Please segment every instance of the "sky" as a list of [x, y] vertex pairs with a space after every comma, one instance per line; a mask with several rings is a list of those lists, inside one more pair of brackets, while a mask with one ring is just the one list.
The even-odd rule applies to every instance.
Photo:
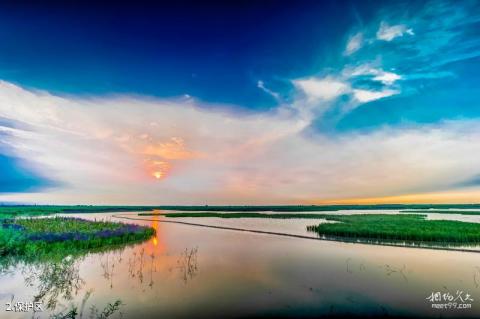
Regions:
[[480, 1], [435, 1], [196, 1], [111, 3], [65, 2], [21, 2], [0, 4], [0, 203], [152, 205], [171, 204], [185, 205], [383, 203], [480, 203]]

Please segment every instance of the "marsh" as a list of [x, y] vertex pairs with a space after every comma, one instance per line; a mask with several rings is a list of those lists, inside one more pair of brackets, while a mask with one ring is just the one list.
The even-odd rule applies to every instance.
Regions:
[[[71, 214], [84, 219], [117, 221], [121, 217], [129, 217], [128, 223], [151, 227], [157, 231], [155, 236], [143, 242], [109, 250], [91, 253], [75, 258], [66, 256], [62, 262], [55, 263], [15, 261], [3, 268], [0, 280], [1, 303], [38, 300], [43, 304], [43, 312], [35, 313], [35, 317], [47, 318], [53, 315], [65, 315], [75, 309], [77, 318], [95, 318], [107, 314], [112, 317], [173, 317], [177, 318], [206, 317], [311, 317], [352, 314], [361, 315], [429, 317], [450, 316], [479, 317], [476, 301], [480, 296], [480, 265], [477, 252], [462, 252], [327, 241], [209, 228], [166, 222], [178, 219], [161, 216], [139, 216], [138, 212]], [[232, 225], [291, 234], [308, 234], [306, 227], [313, 220], [297, 219], [231, 219], [186, 217], [183, 219], [218, 226]], [[441, 292], [454, 294], [458, 291], [471, 294], [473, 308], [447, 312], [432, 308], [432, 303], [427, 299], [432, 293]], [[5, 312], [7, 318], [31, 318], [31, 313]], [[349, 213], [341, 210], [339, 214]]]

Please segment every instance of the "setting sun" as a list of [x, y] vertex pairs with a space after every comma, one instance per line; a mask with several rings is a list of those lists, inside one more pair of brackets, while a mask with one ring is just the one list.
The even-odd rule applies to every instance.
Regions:
[[165, 179], [169, 173], [171, 169], [171, 165], [168, 163], [164, 161], [153, 160], [148, 158], [145, 162], [145, 169], [148, 176], [151, 176], [158, 180], [163, 179]]

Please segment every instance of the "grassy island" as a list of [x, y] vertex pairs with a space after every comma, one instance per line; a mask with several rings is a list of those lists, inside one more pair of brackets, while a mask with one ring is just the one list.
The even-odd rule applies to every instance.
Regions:
[[363, 215], [353, 215], [331, 216], [325, 218], [338, 223], [329, 223], [310, 226], [307, 229], [323, 236], [356, 239], [363, 241], [399, 241], [409, 243], [425, 243], [454, 244], [480, 244], [480, 224], [466, 222], [446, 220], [425, 220], [426, 216], [418, 214], [401, 215], [367, 214]]
[[92, 221], [78, 218], [64, 217], [54, 217], [50, 218], [32, 218], [0, 219], [0, 256], [6, 256], [10, 255], [21, 256], [39, 256], [51, 254], [62, 251], [65, 256], [70, 252], [79, 253], [97, 249], [135, 242], [150, 238], [156, 232], [151, 228], [137, 225], [102, 221]]

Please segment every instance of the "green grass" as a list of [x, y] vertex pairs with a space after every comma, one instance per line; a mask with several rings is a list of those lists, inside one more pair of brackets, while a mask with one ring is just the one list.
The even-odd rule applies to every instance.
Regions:
[[455, 210], [426, 210], [428, 211], [422, 210], [402, 210], [401, 213], [429, 213], [448, 214], [452, 214], [471, 215], [480, 215], [480, 211], [475, 211]]
[[38, 205], [17, 205], [15, 206], [0, 206], [0, 218], [11, 218], [21, 216], [34, 216], [58, 214], [79, 213], [101, 213], [114, 212], [137, 211], [147, 211], [155, 209], [149, 206], [89, 206], [85, 205], [71, 206]]
[[440, 220], [426, 220], [426, 215], [400, 215], [370, 214], [368, 215], [344, 215], [330, 216], [325, 219], [332, 221], [337, 221], [337, 223], [331, 223], [321, 224], [314, 226], [308, 226], [307, 229], [323, 236], [335, 238], [357, 239], [363, 241], [404, 242], [409, 243], [437, 243], [453, 245], [470, 244], [476, 244], [480, 243], [480, 224], [456, 221]]
[[92, 250], [122, 245], [145, 240], [151, 237], [156, 232], [152, 228], [128, 224], [100, 221], [90, 221], [76, 218], [56, 217], [51, 218], [9, 219], [0, 220], [0, 257], [5, 256], [23, 256], [37, 258], [41, 256], [56, 255], [62, 255], [84, 253]]
[[23, 227], [30, 233], [40, 233], [45, 232], [59, 234], [69, 232], [77, 232], [85, 234], [90, 234], [105, 230], [115, 230], [122, 226], [122, 224], [118, 223], [102, 221], [97, 221], [93, 222], [75, 218], [51, 217], [53, 218], [28, 218], [15, 220], [14, 223]]

